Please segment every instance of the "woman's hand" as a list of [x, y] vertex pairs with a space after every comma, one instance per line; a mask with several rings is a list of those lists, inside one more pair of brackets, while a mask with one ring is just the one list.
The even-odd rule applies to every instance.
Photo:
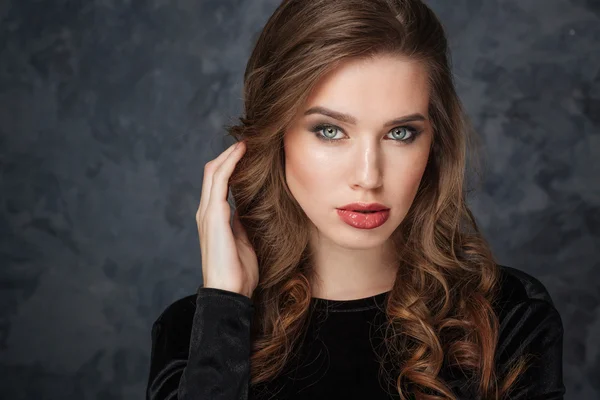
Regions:
[[246, 144], [242, 141], [229, 147], [215, 159], [205, 164], [200, 204], [196, 215], [202, 258], [202, 268], [204, 287], [217, 288], [245, 295], [250, 298], [258, 283], [258, 264], [255, 252], [235, 210], [231, 227], [230, 224], [231, 213], [227, 197], [229, 190], [229, 179], [237, 163], [243, 155], [246, 149]]

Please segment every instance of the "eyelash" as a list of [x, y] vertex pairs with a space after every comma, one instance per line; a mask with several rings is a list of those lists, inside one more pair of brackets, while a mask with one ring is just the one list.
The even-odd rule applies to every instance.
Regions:
[[[334, 144], [331, 142], [336, 142], [342, 139], [331, 139], [327, 138], [320, 134], [320, 131], [327, 128], [334, 128], [342, 132], [344, 131], [339, 127], [334, 125], [328, 124], [317, 124], [310, 129], [315, 135], [318, 139], [329, 144]], [[419, 136], [422, 131], [412, 126], [408, 125], [404, 125], [393, 128], [390, 132], [395, 129], [402, 128], [406, 128], [411, 134], [410, 138], [402, 140], [400, 139], [392, 139], [393, 141], [400, 142], [404, 144], [410, 144]]]

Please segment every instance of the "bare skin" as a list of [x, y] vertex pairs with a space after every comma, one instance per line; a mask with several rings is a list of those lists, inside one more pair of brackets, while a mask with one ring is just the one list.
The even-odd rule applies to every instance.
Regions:
[[[287, 183], [293, 195], [313, 224], [313, 233], [310, 244], [316, 255], [314, 262], [319, 280], [313, 283], [313, 297], [340, 300], [347, 300], [366, 297], [390, 290], [393, 286], [397, 268], [391, 255], [389, 238], [403, 220], [414, 199], [428, 160], [432, 138], [432, 130], [428, 115], [429, 91], [426, 72], [420, 64], [397, 57], [381, 56], [371, 60], [352, 60], [343, 64], [323, 79], [315, 88], [284, 137], [284, 143]], [[344, 223], [337, 214], [336, 208], [357, 201], [382, 203], [390, 208], [390, 218], [381, 226], [370, 230], [354, 228]], [[305, 115], [306, 110], [319, 106], [355, 117], [355, 123], [340, 120], [317, 113]], [[385, 125], [387, 121], [419, 113], [425, 119]], [[326, 142], [316, 138], [327, 134], [335, 142]], [[317, 124], [324, 124], [328, 127], [312, 131]]]
[[201, 200], [196, 215], [202, 258], [203, 279], [205, 288], [216, 288], [242, 294], [250, 298], [258, 283], [259, 275], [257, 258], [254, 250], [250, 244], [246, 233], [237, 216], [237, 210], [234, 214], [233, 224], [230, 225], [231, 210], [227, 199], [229, 179], [237, 163], [244, 154], [246, 147], [245, 142], [240, 142], [236, 145], [232, 145], [216, 158], [205, 165]]

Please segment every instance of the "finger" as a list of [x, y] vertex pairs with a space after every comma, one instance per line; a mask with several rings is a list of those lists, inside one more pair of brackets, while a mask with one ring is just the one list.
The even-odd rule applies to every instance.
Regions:
[[196, 215], [204, 215], [209, 196], [207, 195], [203, 195], [204, 193], [208, 194], [210, 192], [212, 184], [212, 177], [216, 169], [235, 149], [237, 143], [234, 143], [228, 148], [219, 155], [216, 159], [212, 160], [205, 165], [204, 172], [200, 204]]
[[221, 209], [220, 207], [226, 206], [225, 211], [227, 224], [229, 224], [230, 212], [230, 207], [227, 201], [227, 197], [229, 185], [229, 180], [237, 163], [244, 154], [245, 144], [241, 141], [239, 145], [234, 151], [232, 151], [223, 163], [217, 168], [212, 176], [211, 190], [208, 193], [209, 197], [208, 199], [207, 208], [214, 209]]
[[218, 166], [221, 165], [234, 150], [237, 143], [233, 144], [216, 158], [205, 165], [204, 172], [200, 203], [196, 215], [198, 221], [202, 219], [205, 214], [205, 210], [206, 210], [212, 185], [213, 175]]

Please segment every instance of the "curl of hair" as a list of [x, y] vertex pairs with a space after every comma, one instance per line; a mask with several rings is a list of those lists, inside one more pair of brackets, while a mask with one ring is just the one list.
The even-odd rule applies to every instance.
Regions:
[[468, 377], [483, 399], [505, 399], [526, 365], [520, 358], [505, 376], [496, 376], [495, 351], [498, 338], [498, 319], [492, 307], [498, 285], [498, 266], [465, 201], [467, 192], [465, 173], [468, 154], [475, 138], [455, 89], [448, 46], [443, 26], [432, 11], [419, 0], [284, 0], [275, 11], [262, 30], [247, 65], [244, 76], [244, 113], [237, 124], [225, 125], [228, 135], [247, 142], [247, 150], [230, 179], [231, 192], [241, 221], [257, 254], [260, 278], [252, 297], [255, 307], [252, 332], [251, 385], [257, 385], [276, 377], [293, 357], [310, 318], [311, 284], [315, 278], [309, 247], [309, 220], [288, 189], [285, 177], [283, 135], [318, 81], [345, 60], [390, 55], [420, 63], [428, 72], [430, 91], [430, 117], [434, 132], [429, 160], [415, 199], [404, 220], [392, 235], [399, 266], [396, 279], [386, 305], [385, 350], [381, 359], [381, 373], [385, 372], [403, 400], [409, 390], [419, 399], [453, 399], [457, 398], [437, 373], [443, 368], [452, 368]]

